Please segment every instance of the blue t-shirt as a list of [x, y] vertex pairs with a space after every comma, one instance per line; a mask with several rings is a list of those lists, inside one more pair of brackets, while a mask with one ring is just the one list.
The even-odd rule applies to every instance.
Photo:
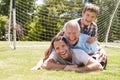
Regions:
[[74, 45], [74, 46], [70, 44], [70, 47], [73, 49], [81, 49], [85, 51], [85, 52], [89, 54], [90, 53], [96, 53], [94, 52], [98, 51], [98, 46], [96, 40], [95, 42], [91, 44], [87, 43], [87, 41], [89, 38], [89, 36], [85, 34], [81, 33], [80, 34], [79, 39], [76, 45]]

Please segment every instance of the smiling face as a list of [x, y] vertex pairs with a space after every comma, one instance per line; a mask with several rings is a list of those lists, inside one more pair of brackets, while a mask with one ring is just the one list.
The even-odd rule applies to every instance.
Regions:
[[68, 60], [71, 56], [70, 52], [69, 47], [63, 40], [58, 40], [60, 41], [56, 41], [53, 43], [56, 54], [60, 57], [65, 60]]
[[82, 12], [83, 24], [87, 26], [93, 22], [94, 20], [95, 22], [95, 20], [97, 16], [98, 15], [94, 12], [87, 10], [89, 11]]
[[68, 24], [66, 25], [67, 27], [66, 28], [65, 35], [71, 45], [73, 45], [77, 43], [79, 38], [80, 32], [80, 31], [77, 26], [78, 25], [72, 24]]
[[93, 20], [94, 22], [99, 12], [99, 7], [97, 5], [89, 3], [87, 3], [84, 8], [82, 14], [82, 19], [83, 17], [82, 23], [86, 26], [87, 26], [93, 22]]

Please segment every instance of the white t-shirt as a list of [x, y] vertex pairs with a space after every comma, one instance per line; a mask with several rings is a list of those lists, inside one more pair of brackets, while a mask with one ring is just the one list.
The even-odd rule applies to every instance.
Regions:
[[83, 64], [86, 65], [91, 57], [86, 53], [82, 50], [80, 49], [72, 49], [73, 53], [72, 54], [72, 62], [71, 62], [64, 60], [58, 56], [57, 55], [54, 50], [52, 52], [50, 56], [48, 57], [51, 59], [53, 59], [61, 64], [65, 64], [69, 65], [74, 64], [79, 65]]

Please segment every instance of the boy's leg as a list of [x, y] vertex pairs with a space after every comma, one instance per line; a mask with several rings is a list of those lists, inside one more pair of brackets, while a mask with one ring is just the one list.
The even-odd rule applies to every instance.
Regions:
[[107, 61], [107, 56], [103, 48], [100, 48], [102, 49], [98, 49], [100, 50], [95, 54], [91, 56], [96, 60], [102, 65], [104, 69], [106, 69]]

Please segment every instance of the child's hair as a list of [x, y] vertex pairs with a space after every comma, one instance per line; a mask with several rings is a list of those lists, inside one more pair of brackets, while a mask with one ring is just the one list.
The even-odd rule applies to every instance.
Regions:
[[83, 11], [84, 12], [89, 11], [94, 12], [98, 14], [99, 12], [99, 7], [94, 4], [90, 3], [87, 3], [84, 8]]

